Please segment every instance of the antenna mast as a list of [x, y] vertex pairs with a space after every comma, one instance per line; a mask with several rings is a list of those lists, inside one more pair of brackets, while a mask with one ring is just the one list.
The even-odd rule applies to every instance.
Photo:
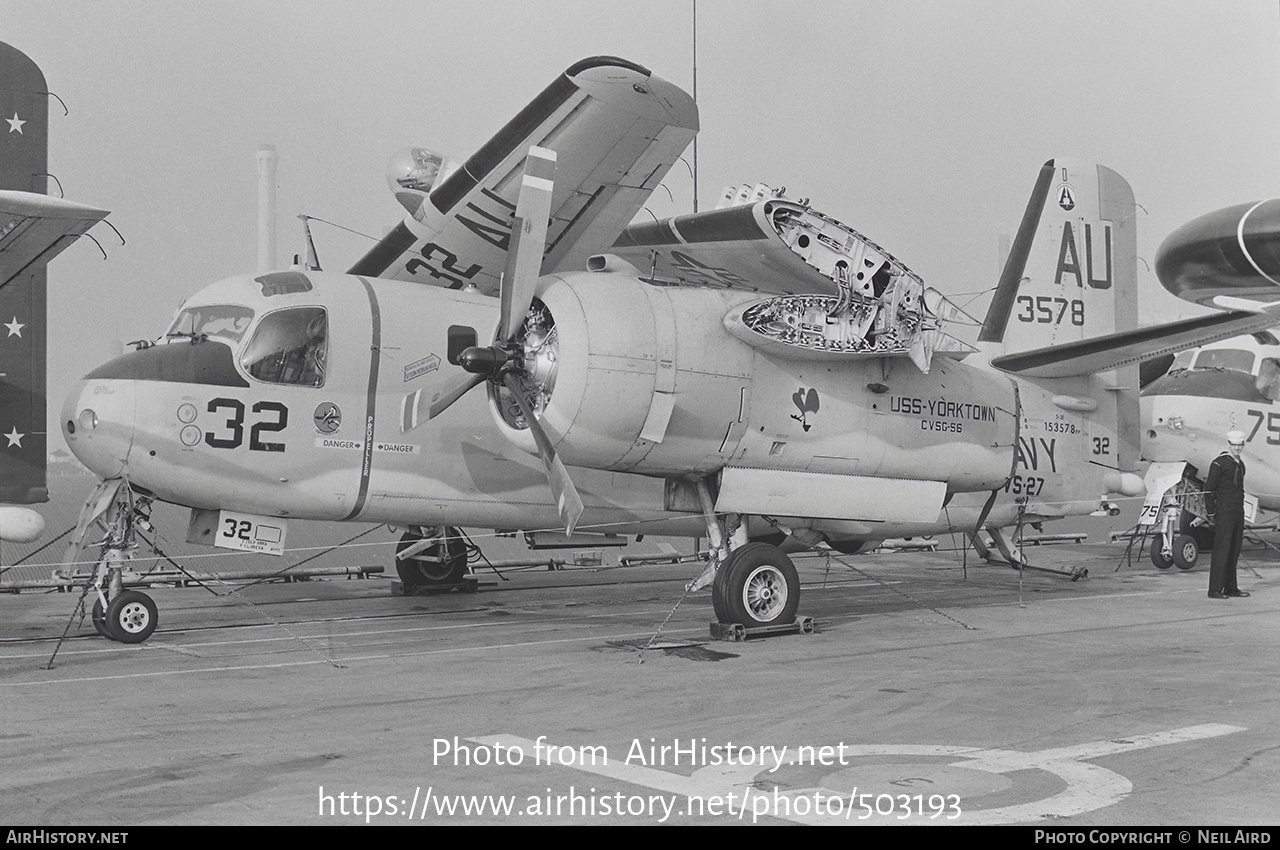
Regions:
[[[697, 61], [696, 14], [697, 0], [693, 0], [692, 7], [693, 14], [692, 19], [693, 51], [693, 99], [697, 104]], [[698, 212], [698, 140], [696, 134], [693, 141], [693, 212]]]

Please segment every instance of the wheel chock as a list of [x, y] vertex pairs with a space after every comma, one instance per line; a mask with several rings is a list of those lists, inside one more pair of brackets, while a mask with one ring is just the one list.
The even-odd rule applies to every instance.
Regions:
[[402, 581], [396, 580], [391, 581], [392, 595], [401, 596], [424, 596], [448, 592], [454, 590], [465, 593], [477, 593], [480, 585], [479, 579], [472, 577], [466, 577], [460, 581], [427, 585], [406, 585]]
[[747, 627], [739, 623], [726, 623], [714, 622], [710, 623], [710, 635], [714, 639], [732, 642], [741, 642], [749, 639], [791, 634], [813, 634], [815, 630], [813, 617], [798, 617], [794, 622], [786, 624], [778, 624], [767, 626]]

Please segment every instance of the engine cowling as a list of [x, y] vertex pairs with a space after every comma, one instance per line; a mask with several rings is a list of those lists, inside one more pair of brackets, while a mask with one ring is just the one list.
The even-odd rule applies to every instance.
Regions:
[[[750, 383], [751, 350], [726, 332], [721, 319], [730, 305], [751, 296], [712, 290], [672, 290], [643, 283], [624, 269], [543, 277], [522, 334], [522, 378], [541, 421], [565, 464], [623, 471], [630, 470], [655, 474], [721, 466], [733, 450], [722, 439], [727, 423], [740, 417], [744, 386]], [[505, 388], [490, 387], [498, 424], [510, 438], [527, 451], [537, 450]], [[725, 423], [713, 428], [704, 427], [707, 420]], [[679, 368], [680, 402], [675, 394]]]

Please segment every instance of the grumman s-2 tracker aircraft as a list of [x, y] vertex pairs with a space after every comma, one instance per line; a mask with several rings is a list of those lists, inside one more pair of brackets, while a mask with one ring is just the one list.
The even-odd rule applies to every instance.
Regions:
[[[1147, 496], [1139, 523], [1157, 530], [1151, 545], [1151, 560], [1160, 568], [1193, 569], [1200, 552], [1213, 546], [1213, 532], [1202, 496], [1203, 478], [1214, 458], [1227, 448], [1224, 435], [1233, 429], [1245, 433], [1246, 513], [1250, 525], [1266, 521], [1259, 507], [1272, 519], [1280, 508], [1280, 343], [1275, 330], [1258, 330], [1250, 335], [1235, 337], [1180, 353], [1166, 374], [1143, 389], [1144, 457], [1152, 462], [1146, 474]], [[1156, 254], [1156, 273], [1166, 289], [1190, 302], [1256, 314], [1263, 322], [1280, 320], [1280, 201], [1271, 200], [1227, 207], [1195, 219], [1169, 235]]]
[[191, 296], [163, 338], [89, 372], [67, 399], [62, 418], [67, 445], [104, 483], [84, 507], [77, 539], [96, 521], [105, 526], [95, 624], [108, 638], [137, 643], [153, 632], [158, 616], [150, 598], [119, 586], [138, 523], [156, 499], [192, 508], [191, 539], [272, 550], [290, 519], [384, 522], [407, 529], [399, 555], [400, 575], [416, 586], [456, 581], [467, 568], [454, 528], [479, 527], [580, 540], [583, 533], [707, 536], [713, 555], [697, 586], [711, 585], [717, 619], [755, 629], [794, 621], [801, 591], [787, 548], [824, 545], [851, 554], [892, 537], [987, 529], [1016, 563], [1004, 527], [1096, 511], [1107, 496], [1140, 494], [1137, 361], [1205, 339], [1198, 323], [1180, 323], [1173, 337], [1137, 328], [1134, 201], [1127, 182], [1105, 167], [1052, 159], [1041, 168], [975, 350], [947, 332], [965, 316], [880, 245], [822, 212], [763, 187], [730, 193], [719, 209], [628, 225], [698, 129], [697, 107], [686, 93], [632, 62], [599, 56], [573, 64], [463, 165], [415, 148], [392, 176], [393, 192], [410, 214], [345, 275], [305, 269], [232, 277]]

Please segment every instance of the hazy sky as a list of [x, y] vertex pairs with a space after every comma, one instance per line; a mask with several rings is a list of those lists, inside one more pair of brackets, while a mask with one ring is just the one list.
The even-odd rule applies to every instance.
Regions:
[[[280, 261], [301, 250], [300, 212], [377, 236], [403, 216], [383, 180], [388, 157], [406, 145], [426, 146], [463, 161], [563, 69], [582, 57], [609, 53], [635, 61], [689, 90], [693, 83], [692, 0], [467, 2], [405, 0], [209, 3], [0, 0], [0, 37], [34, 59], [71, 114], [50, 103], [50, 163], [68, 198], [111, 210], [126, 245], [101, 225], [91, 231], [107, 249], [107, 260], [85, 239], [50, 265], [50, 406], [55, 415], [71, 381], [110, 355], [119, 341], [160, 335], [183, 298], [216, 279], [255, 269], [258, 147], [277, 145]], [[702, 207], [712, 206], [723, 185], [751, 181], [781, 185], [885, 246], [932, 285], [962, 301], [996, 282], [999, 236], [1014, 231], [1041, 163], [1055, 155], [1085, 158], [1109, 165], [1130, 180], [1139, 204], [1139, 253], [1149, 265], [1162, 238], [1180, 224], [1211, 209], [1280, 194], [1280, 15], [1277, 0], [1102, 2], [964, 0], [905, 2], [699, 0], [697, 7], [697, 94], [701, 112], [699, 178]], [[344, 270], [371, 242], [316, 224], [319, 257], [328, 270]], [[693, 209], [690, 171], [678, 163], [648, 206], [659, 217]], [[1143, 313], [1153, 321], [1196, 311], [1166, 293], [1140, 261]], [[980, 317], [986, 297], [969, 305]]]

